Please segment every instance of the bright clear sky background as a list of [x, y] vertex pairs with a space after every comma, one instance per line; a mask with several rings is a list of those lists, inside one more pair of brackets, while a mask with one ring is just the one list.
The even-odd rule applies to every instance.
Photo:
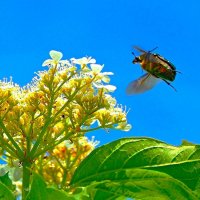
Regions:
[[[30, 82], [36, 71], [43, 70], [42, 63], [45, 59], [49, 58], [48, 52], [52, 49], [62, 51], [66, 60], [72, 57], [79, 58], [85, 56], [91, 56], [95, 58], [99, 64], [105, 64], [104, 71], [112, 71], [115, 75], [111, 78], [111, 83], [117, 86], [117, 91], [113, 94], [120, 104], [125, 105], [131, 109], [128, 115], [128, 119], [134, 128], [129, 132], [111, 131], [107, 133], [103, 130], [92, 133], [102, 144], [126, 136], [144, 136], [153, 137], [167, 142], [173, 144], [180, 144], [183, 138], [195, 143], [200, 143], [200, 72], [200, 65], [199, 61], [200, 53], [200, 1], [196, 0], [122, 0], [103, 0], [99, 1], [87, 0], [54, 0], [10, 1], [1, 1], [0, 10], [0, 79], [11, 76], [15, 82], [23, 86]], [[131, 64], [133, 57], [131, 53], [133, 45], [137, 45], [146, 50], [150, 50], [156, 46], [160, 47], [155, 52], [160, 54], [172, 62], [182, 74], [178, 74], [176, 79], [173, 84], [179, 92], [176, 92], [164, 83], [160, 83], [152, 90], [143, 94], [135, 96], [126, 96], [125, 89], [128, 83], [142, 75], [140, 66]]]

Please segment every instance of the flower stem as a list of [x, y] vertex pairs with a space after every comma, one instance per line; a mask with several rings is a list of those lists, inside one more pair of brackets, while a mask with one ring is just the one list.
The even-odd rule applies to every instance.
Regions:
[[30, 187], [30, 183], [31, 169], [30, 171], [31, 167], [31, 163], [30, 161], [28, 162], [29, 161], [24, 161], [23, 164], [23, 173], [22, 188], [22, 200], [25, 200], [29, 192]]
[[[3, 122], [1, 118], [0, 119], [0, 126], [3, 130], [6, 135], [12, 144], [16, 149], [17, 155], [18, 153], [18, 158], [21, 159], [19, 158], [23, 158], [23, 152], [17, 143], [13, 138], [9, 132], [8, 131]], [[10, 149], [13, 150], [13, 149], [14, 148]]]

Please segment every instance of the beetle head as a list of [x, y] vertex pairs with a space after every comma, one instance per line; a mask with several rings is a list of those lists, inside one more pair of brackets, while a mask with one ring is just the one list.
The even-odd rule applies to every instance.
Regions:
[[142, 60], [141, 61], [140, 56], [136, 57], [133, 51], [132, 53], [134, 56], [134, 58], [132, 62], [133, 64], [138, 63], [140, 63]]
[[132, 62], [133, 64], [138, 63], [139, 63], [143, 60], [140, 59], [140, 57], [135, 57], [133, 61]]

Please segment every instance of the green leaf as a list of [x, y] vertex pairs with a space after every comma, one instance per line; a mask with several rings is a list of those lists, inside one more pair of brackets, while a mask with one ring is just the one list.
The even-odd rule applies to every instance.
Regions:
[[77, 194], [70, 194], [64, 191], [52, 188], [47, 188], [47, 200], [65, 200], [63, 199], [72, 200], [92, 200], [89, 197], [88, 193], [85, 192], [85, 188], [78, 189], [80, 190], [75, 193]]
[[76, 199], [72, 196], [67, 194], [66, 192], [52, 188], [47, 188], [47, 195], [46, 199], [49, 200], [56, 200], [54, 199], [59, 200], [67, 199], [70, 200], [74, 200]]
[[42, 200], [47, 199], [47, 197], [46, 184], [42, 178], [43, 177], [41, 177], [35, 173], [33, 175], [33, 180], [31, 185], [31, 189], [26, 199], [29, 200]]
[[102, 175], [96, 176], [96, 182], [92, 183], [96, 185], [91, 193], [91, 199], [115, 199], [120, 196], [136, 198], [137, 199], [149, 200], [149, 197], [154, 200], [155, 199], [171, 199], [192, 200], [197, 199], [189, 188], [179, 181], [164, 173], [159, 172], [150, 170], [142, 169], [128, 169], [124, 170], [120, 170], [111, 172], [107, 174], [107, 177], [103, 177], [108, 181], [99, 181]]
[[9, 190], [7, 186], [0, 182], [0, 200], [15, 200], [15, 198], [11, 190]]
[[124, 138], [98, 148], [91, 153], [80, 165], [75, 172], [71, 182], [71, 187], [81, 187], [89, 185], [93, 185], [90, 190], [90, 193], [93, 193], [93, 199], [108, 198], [113, 199], [119, 196], [130, 197], [140, 199], [149, 199], [150, 196], [155, 198], [153, 199], [197, 199], [194, 192], [199, 180], [200, 174], [200, 149], [199, 145], [191, 145], [176, 147], [154, 139], [148, 138]]
[[68, 192], [61, 190], [60, 190], [53, 188], [48, 188], [46, 184], [41, 176], [37, 174], [34, 174], [30, 192], [29, 193], [26, 199], [27, 200], [65, 200], [63, 199], [72, 200], [80, 200], [78, 199], [85, 200], [90, 200], [89, 197], [89, 195], [85, 192], [84, 188], [77, 190], [76, 194], [73, 194], [73, 195]]
[[13, 185], [11, 180], [8, 175], [9, 173], [8, 171], [5, 175], [1, 176], [0, 177], [0, 182], [1, 182], [11, 190], [14, 191], [16, 187], [14, 186], [16, 185]]
[[196, 186], [195, 191], [195, 192], [198, 197], [199, 200], [200, 198], [200, 177], [199, 180]]

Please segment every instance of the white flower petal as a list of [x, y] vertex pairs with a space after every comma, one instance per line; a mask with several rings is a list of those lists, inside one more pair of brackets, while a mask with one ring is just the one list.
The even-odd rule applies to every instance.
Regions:
[[60, 52], [53, 50], [51, 50], [49, 54], [50, 54], [51, 58], [55, 61], [57, 61], [61, 60], [61, 59], [63, 56], [64, 55]]
[[48, 59], [44, 61], [42, 65], [43, 66], [48, 66], [52, 64], [53, 62], [53, 60], [52, 59]]
[[110, 81], [110, 80], [109, 76], [104, 76], [102, 77], [102, 81], [106, 82], [104, 83], [109, 83]]
[[88, 58], [84, 57], [79, 59], [72, 58], [71, 60], [74, 64], [78, 64], [82, 65], [83, 64], [87, 64], [87, 59]]
[[93, 83], [93, 85], [97, 88], [103, 88], [103, 85], [100, 84], [96, 82], [97, 83]]
[[96, 63], [96, 60], [91, 58], [92, 57], [86, 58], [88, 57], [82, 57], [84, 58], [77, 59], [73, 58], [71, 59], [72, 63], [77, 64], [84, 65], [85, 64], [86, 65], [90, 63]]
[[110, 75], [114, 75], [114, 73], [112, 72], [103, 72], [102, 75], [106, 75], [104, 76]]
[[92, 64], [90, 65], [93, 72], [98, 73], [102, 71], [100, 70], [102, 70], [104, 66], [102, 65], [96, 64]]
[[128, 123], [124, 130], [127, 131], [128, 131], [133, 127], [129, 124]]
[[93, 84], [95, 87], [101, 89], [99, 88], [103, 88], [110, 92], [112, 92], [116, 90], [116, 86], [110, 85], [105, 85], [94, 83]]
[[105, 94], [105, 96], [106, 98], [109, 103], [110, 104], [114, 107], [117, 103], [116, 99], [114, 98], [109, 94]]
[[108, 90], [110, 92], [112, 92], [116, 90], [116, 86], [110, 85], [105, 85], [104, 88]]
[[124, 123], [120, 123], [116, 128], [117, 129], [125, 131], [129, 131], [132, 127], [130, 124], [126, 124], [124, 121]]
[[96, 63], [96, 60], [92, 58], [92, 59], [89, 60], [89, 63], [93, 64]]

